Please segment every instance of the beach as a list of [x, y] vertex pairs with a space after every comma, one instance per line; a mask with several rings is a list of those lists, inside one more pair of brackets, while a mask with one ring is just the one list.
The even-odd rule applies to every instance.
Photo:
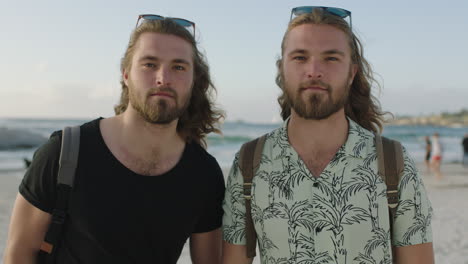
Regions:
[[[432, 221], [433, 239], [436, 263], [447, 264], [468, 264], [468, 207], [465, 205], [468, 200], [468, 168], [464, 168], [459, 164], [454, 164], [442, 164], [441, 169], [444, 175], [442, 179], [438, 180], [424, 167], [424, 164], [417, 164], [421, 174], [434, 210], [434, 216]], [[16, 196], [19, 184], [24, 174], [24, 170], [0, 170], [0, 253], [3, 259], [3, 253], [7, 237], [9, 219], [11, 214], [12, 207]], [[178, 262], [180, 264], [187, 264], [191, 263], [187, 243]], [[253, 263], [257, 264], [260, 263], [258, 256]], [[225, 168], [224, 173], [226, 174], [228, 170]]]

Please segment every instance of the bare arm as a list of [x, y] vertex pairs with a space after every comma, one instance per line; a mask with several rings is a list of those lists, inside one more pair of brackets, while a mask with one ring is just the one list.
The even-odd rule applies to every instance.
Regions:
[[14, 264], [19, 263], [24, 264], [35, 263], [38, 252], [48, 227], [51, 220], [51, 215], [35, 207], [26, 200], [25, 200], [21, 194], [18, 194], [15, 203], [10, 221], [9, 232], [6, 247], [4, 254], [4, 264]]
[[237, 245], [231, 244], [225, 241], [223, 241], [223, 264], [250, 264], [253, 262], [253, 258], [247, 258], [246, 253], [246, 246], [244, 245]]
[[190, 240], [190, 251], [192, 262], [194, 264], [220, 264], [221, 260], [222, 251], [221, 253], [222, 239], [221, 229], [219, 228], [210, 232], [200, 233], [195, 233], [191, 235]]
[[425, 243], [416, 245], [400, 247], [394, 247], [395, 253], [395, 257], [397, 261], [396, 264], [434, 264], [434, 256], [433, 247], [432, 243]]

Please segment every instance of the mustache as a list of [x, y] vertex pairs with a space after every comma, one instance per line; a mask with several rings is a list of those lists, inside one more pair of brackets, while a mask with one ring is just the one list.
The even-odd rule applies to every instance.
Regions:
[[312, 80], [310, 81], [304, 82], [299, 85], [300, 90], [301, 89], [304, 89], [311, 86], [319, 86], [324, 88], [330, 91], [332, 86], [320, 80]]
[[148, 91], [148, 96], [155, 93], [161, 92], [168, 93], [175, 98], [177, 98], [177, 92], [172, 88], [168, 86], [164, 86], [166, 87], [152, 88]]

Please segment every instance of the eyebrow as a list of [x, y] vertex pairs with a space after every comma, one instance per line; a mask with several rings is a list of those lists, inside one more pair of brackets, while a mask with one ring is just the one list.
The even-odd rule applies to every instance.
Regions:
[[174, 63], [178, 63], [183, 64], [190, 65], [190, 62], [186, 61], [188, 60], [182, 59], [174, 59], [173, 61]]
[[[139, 62], [144, 61], [159, 61], [160, 59], [158, 57], [150, 55], [147, 55], [142, 57], [138, 60]], [[171, 61], [174, 63], [176, 63], [190, 65], [190, 62], [184, 59], [178, 58]]]
[[288, 53], [288, 56], [291, 56], [293, 54], [297, 54], [295, 53], [300, 54], [306, 54], [307, 52], [306, 50], [302, 49], [295, 49]]
[[323, 54], [328, 55], [330, 55], [337, 54], [342, 56], [345, 57], [345, 53], [343, 51], [335, 49], [331, 49], [333, 50], [328, 50], [324, 52], [323, 53]]
[[[327, 50], [323, 52], [322, 53], [322, 54], [327, 55], [332, 55], [337, 54], [342, 56], [345, 57], [345, 53], [343, 51], [336, 49], [330, 49], [332, 50]], [[288, 57], [289, 56], [293, 54], [307, 54], [308, 52], [307, 50], [303, 49], [296, 49], [288, 53]]]

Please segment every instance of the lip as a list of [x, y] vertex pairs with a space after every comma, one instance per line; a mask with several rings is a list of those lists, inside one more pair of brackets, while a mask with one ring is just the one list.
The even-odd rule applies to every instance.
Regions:
[[155, 92], [157, 93], [152, 93], [151, 96], [167, 97], [172, 98], [173, 98], [173, 95], [169, 93], [165, 92]]
[[310, 87], [305, 87], [301, 90], [305, 90], [320, 91], [327, 91], [327, 89], [319, 86], [308, 86]]

